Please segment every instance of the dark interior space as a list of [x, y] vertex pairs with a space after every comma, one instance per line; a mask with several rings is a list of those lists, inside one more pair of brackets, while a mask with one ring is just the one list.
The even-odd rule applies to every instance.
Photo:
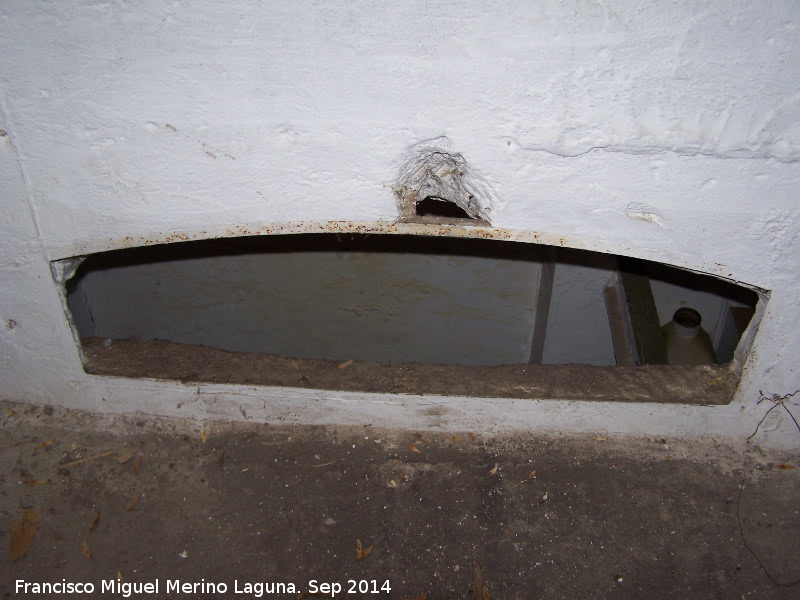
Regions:
[[[69, 308], [83, 347], [86, 372], [108, 375], [374, 392], [503, 397], [728, 403], [739, 376], [729, 363], [759, 298], [756, 292], [730, 282], [647, 261], [583, 251], [493, 240], [397, 235], [338, 234], [304, 234], [221, 239], [134, 248], [90, 255], [67, 284]], [[680, 307], [703, 313], [701, 332], [709, 349], [708, 358], [678, 360], [666, 350], [671, 316]]]

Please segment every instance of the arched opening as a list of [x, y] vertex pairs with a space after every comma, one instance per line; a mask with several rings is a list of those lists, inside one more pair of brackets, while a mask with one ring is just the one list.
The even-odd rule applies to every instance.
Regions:
[[[731, 282], [651, 262], [585, 251], [509, 241], [406, 235], [316, 233], [238, 237], [123, 249], [90, 255], [66, 284], [68, 307], [85, 355], [85, 370], [92, 374], [390, 393], [433, 394], [460, 396], [712, 403], [729, 403], [739, 377], [731, 361], [759, 300], [757, 292]], [[705, 364], [672, 364], [658, 357], [673, 313], [684, 306], [697, 311], [716, 355]]]

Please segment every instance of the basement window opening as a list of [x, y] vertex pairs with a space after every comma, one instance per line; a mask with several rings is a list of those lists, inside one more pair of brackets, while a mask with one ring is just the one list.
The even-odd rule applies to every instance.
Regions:
[[[82, 350], [85, 372], [96, 375], [398, 394], [423, 394], [474, 397], [724, 404], [730, 401], [768, 294], [727, 281], [647, 261], [527, 243], [480, 239], [377, 234], [296, 234], [218, 239], [117, 250], [89, 255], [64, 285], [66, 306]], [[704, 351], [687, 347], [687, 308], [700, 319]], [[671, 337], [682, 343], [676, 356]]]

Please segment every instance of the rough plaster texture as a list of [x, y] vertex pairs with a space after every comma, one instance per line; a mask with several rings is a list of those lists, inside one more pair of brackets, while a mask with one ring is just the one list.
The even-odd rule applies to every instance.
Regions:
[[[630, 0], [459, 5], [415, 1], [377, 6], [367, 2], [283, 3], [45, 2], [10, 0], [0, 5], [0, 105], [2, 112], [0, 269], [3, 273], [0, 393], [3, 397], [115, 412], [143, 411], [196, 416], [330, 422], [402, 423], [414, 427], [532, 427], [677, 435], [716, 434], [742, 439], [767, 410], [758, 397], [798, 390], [800, 234], [798, 227], [800, 176], [800, 13], [792, 0], [761, 3], [716, 0], [670, 5]], [[396, 202], [390, 188], [410, 146], [445, 135], [498, 196], [491, 224], [508, 237], [641, 257], [726, 277], [772, 292], [734, 404], [720, 408], [393, 397], [108, 379], [85, 376], [47, 262], [92, 251], [159, 241], [275, 230], [310, 230], [322, 222], [387, 223], [397, 218]], [[797, 432], [783, 411], [773, 411], [767, 424], [773, 444], [797, 445]]]

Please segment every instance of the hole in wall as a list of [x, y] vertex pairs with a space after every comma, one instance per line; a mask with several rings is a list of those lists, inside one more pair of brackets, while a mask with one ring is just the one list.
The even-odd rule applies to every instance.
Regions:
[[[654, 263], [577, 250], [495, 240], [399, 235], [345, 234], [300, 234], [219, 239], [112, 251], [90, 255], [66, 284], [67, 304], [85, 356], [84, 369], [91, 374], [387, 393], [436, 394], [454, 396], [674, 402], [711, 404], [728, 403], [739, 379], [733, 354], [760, 300], [757, 292], [726, 281]], [[683, 307], [696, 309], [715, 348], [717, 364], [676, 364], [652, 359], [674, 312]], [[636, 322], [649, 309], [649, 323]]]
[[399, 221], [434, 224], [458, 221], [460, 225], [479, 226], [490, 226], [489, 214], [498, 203], [491, 186], [476, 170], [469, 165], [463, 155], [452, 150], [452, 143], [445, 136], [414, 145], [410, 150], [410, 155], [402, 167], [398, 178], [393, 187], [399, 202]]
[[463, 209], [454, 203], [439, 197], [429, 196], [415, 203], [415, 215], [421, 217], [439, 217], [451, 219], [475, 219]]

